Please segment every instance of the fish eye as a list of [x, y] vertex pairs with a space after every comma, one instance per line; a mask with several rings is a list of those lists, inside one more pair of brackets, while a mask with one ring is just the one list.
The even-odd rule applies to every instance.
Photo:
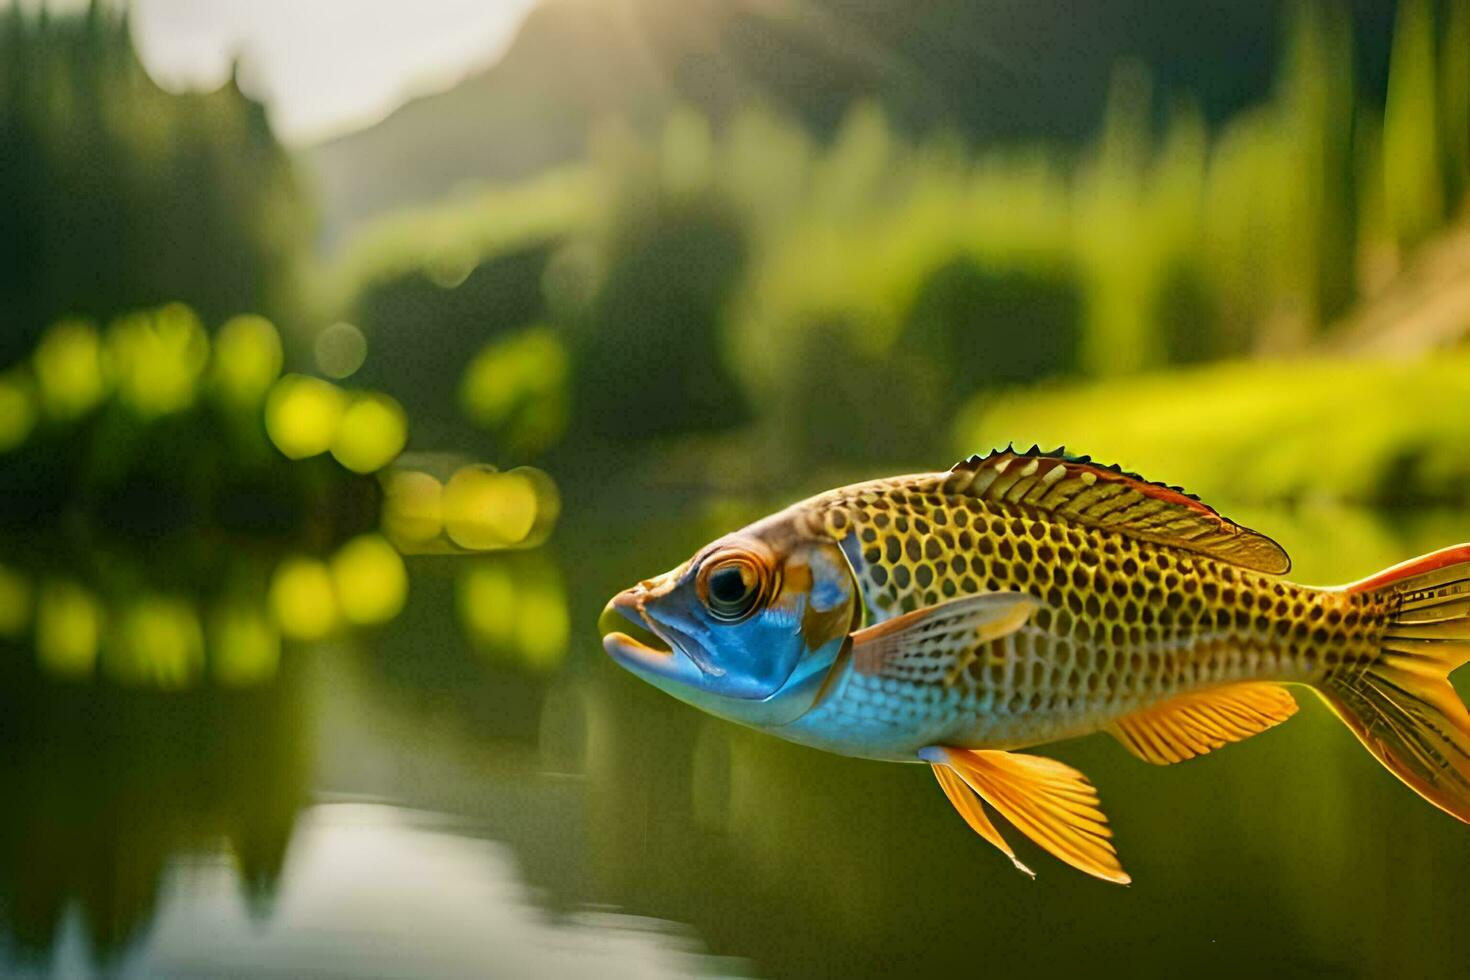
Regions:
[[736, 622], [753, 612], [762, 593], [763, 577], [760, 567], [752, 556], [736, 554], [707, 563], [702, 571], [702, 583], [706, 606], [717, 619], [727, 622]]

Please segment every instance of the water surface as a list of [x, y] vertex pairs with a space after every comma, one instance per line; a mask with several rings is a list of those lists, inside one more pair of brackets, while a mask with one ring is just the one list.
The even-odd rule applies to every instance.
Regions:
[[[506, 558], [413, 557], [408, 607], [388, 626], [311, 644], [287, 642], [271, 669], [229, 683], [207, 674], [167, 685], [98, 671], [73, 677], [39, 656], [25, 631], [0, 647], [0, 748], [6, 787], [0, 814], [0, 965], [13, 976], [279, 977], [1063, 975], [1462, 976], [1470, 955], [1470, 831], [1397, 784], [1313, 698], [1282, 728], [1177, 768], [1146, 767], [1103, 736], [1048, 748], [1097, 783], [1134, 885], [1123, 889], [1080, 876], [1011, 834], [1038, 880], [1021, 877], [950, 810], [926, 769], [834, 758], [701, 716], [622, 673], [601, 654], [593, 623], [612, 591], [678, 561], [710, 535], [705, 523], [660, 517], [627, 526], [566, 526], [544, 550]], [[1301, 581], [1341, 581], [1470, 533], [1468, 517], [1314, 512], [1245, 516], [1293, 550]], [[27, 552], [37, 581], [63, 574]]]

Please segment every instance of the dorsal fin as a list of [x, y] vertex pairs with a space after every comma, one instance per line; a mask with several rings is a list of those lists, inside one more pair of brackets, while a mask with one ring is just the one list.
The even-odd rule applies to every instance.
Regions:
[[1118, 467], [1098, 464], [1086, 456], [1068, 456], [1062, 448], [1046, 452], [1035, 446], [1022, 452], [1011, 447], [961, 461], [952, 468], [952, 492], [967, 492], [986, 499], [1046, 510], [1084, 524], [1123, 531], [1139, 538], [1200, 553], [1238, 566], [1270, 574], [1284, 574], [1292, 565], [1286, 552], [1272, 539], [1227, 519], [1181, 488], [1152, 482]]

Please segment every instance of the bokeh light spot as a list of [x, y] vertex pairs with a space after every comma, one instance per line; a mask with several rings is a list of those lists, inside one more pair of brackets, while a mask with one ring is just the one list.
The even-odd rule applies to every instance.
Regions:
[[336, 628], [339, 622], [339, 612], [332, 576], [323, 562], [305, 557], [293, 557], [282, 562], [273, 574], [269, 589], [269, 604], [277, 624], [284, 635], [292, 639], [309, 641], [324, 638]]
[[107, 340], [109, 362], [120, 397], [139, 415], [150, 417], [176, 412], [189, 407], [194, 402], [199, 377], [208, 361], [209, 343], [202, 325], [193, 311], [183, 304], [173, 303], [154, 311], [132, 314], [118, 319], [109, 326]]
[[564, 434], [570, 417], [569, 358], [563, 343], [551, 328], [542, 326], [492, 341], [476, 355], [465, 370], [459, 393], [461, 408], [472, 421], [495, 434], [510, 450], [521, 453], [537, 453], [552, 447]]
[[281, 652], [281, 636], [264, 611], [245, 603], [230, 603], [215, 609], [209, 620], [209, 645], [212, 670], [216, 680], [225, 686], [242, 687], [256, 685], [271, 680], [278, 671]]
[[404, 448], [407, 438], [407, 418], [403, 409], [392, 399], [382, 394], [362, 394], [355, 397], [341, 417], [331, 447], [332, 456], [346, 468], [358, 473], [371, 473], [390, 463]]
[[37, 601], [35, 639], [38, 658], [43, 670], [55, 676], [67, 678], [89, 677], [95, 669], [103, 620], [103, 611], [95, 596], [88, 590], [73, 582], [49, 582], [41, 588]]
[[266, 402], [265, 419], [267, 431], [272, 441], [283, 454], [292, 459], [307, 458], [327, 451], [335, 441], [348, 399], [346, 394], [329, 382], [301, 375], [287, 375], [279, 380], [271, 389]]
[[21, 371], [12, 371], [0, 376], [0, 453], [20, 446], [28, 438], [36, 423], [38, 412], [35, 393], [29, 380]]
[[478, 263], [478, 257], [472, 249], [458, 246], [446, 247], [442, 246], [429, 256], [424, 270], [429, 279], [438, 286], [445, 289], [453, 289], [463, 284], [475, 269]]
[[0, 637], [16, 638], [24, 634], [30, 622], [33, 591], [30, 582], [18, 571], [0, 565]]
[[566, 592], [555, 566], [537, 553], [475, 562], [457, 579], [456, 606], [460, 622], [468, 637], [489, 656], [511, 660], [534, 671], [548, 671], [559, 665], [566, 655], [571, 634]]
[[65, 321], [52, 327], [44, 334], [33, 355], [33, 363], [43, 405], [48, 415], [62, 421], [75, 418], [94, 408], [107, 394], [107, 377], [101, 338], [94, 326], [84, 321]]
[[184, 599], [162, 596], [143, 596], [132, 602], [120, 616], [115, 633], [110, 637], [104, 663], [109, 674], [124, 683], [153, 686], [164, 689], [181, 689], [193, 683], [202, 671], [204, 655], [203, 631], [193, 607]]
[[367, 341], [361, 330], [354, 325], [346, 322], [335, 322], [319, 331], [313, 345], [314, 359], [319, 370], [329, 377], [336, 379], [346, 378], [355, 373], [364, 362], [367, 354]]
[[402, 558], [384, 538], [375, 534], [366, 534], [347, 542], [331, 559], [331, 571], [339, 607], [343, 616], [348, 622], [359, 625], [379, 624], [392, 620], [402, 609], [408, 593], [408, 577]]
[[443, 506], [447, 534], [454, 543], [467, 549], [478, 550], [527, 546], [543, 538], [558, 506], [554, 486], [546, 475], [530, 468], [520, 468], [503, 474], [486, 465], [470, 465], [457, 471], [445, 487]]
[[565, 598], [559, 591], [544, 583], [540, 587], [529, 590], [522, 596], [516, 626], [517, 645], [527, 665], [539, 670], [548, 670], [559, 664], [567, 649], [570, 632], [570, 621]]
[[596, 248], [586, 242], [575, 242], [564, 247], [550, 259], [542, 278], [542, 289], [554, 317], [561, 322], [574, 322], [574, 318], [582, 315], [590, 308], [605, 277], [605, 260]]
[[443, 528], [443, 485], [430, 474], [412, 470], [397, 470], [383, 477], [384, 502], [382, 523], [384, 530], [395, 540], [411, 543], [422, 543], [437, 537]]
[[283, 362], [282, 344], [277, 330], [269, 320], [257, 315], [241, 315], [228, 320], [217, 332], [214, 343], [213, 377], [217, 390], [227, 399], [238, 404], [252, 405], [260, 401], [279, 376]]
[[457, 583], [457, 606], [461, 623], [470, 636], [489, 646], [508, 647], [516, 636], [516, 587], [508, 568], [501, 564], [477, 563], [460, 576]]

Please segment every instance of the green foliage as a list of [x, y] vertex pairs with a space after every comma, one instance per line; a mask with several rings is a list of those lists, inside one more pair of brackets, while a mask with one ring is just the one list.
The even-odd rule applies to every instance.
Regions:
[[498, 433], [503, 444], [513, 453], [532, 454], [553, 446], [564, 433], [570, 412], [568, 358], [564, 344], [551, 329], [541, 326], [491, 341], [467, 366], [460, 390], [461, 409], [476, 424]]
[[1367, 504], [1416, 505], [1428, 502], [1460, 502], [1470, 497], [1470, 460], [1462, 449], [1470, 442], [1470, 359], [1462, 355], [1429, 362], [1352, 360], [1241, 362], [1109, 381], [1056, 386], [978, 397], [955, 423], [956, 450], [964, 454], [1013, 441], [1066, 447], [1212, 498], [1254, 503], [1329, 499]]
[[415, 267], [402, 274], [375, 278], [357, 295], [346, 315], [366, 336], [369, 355], [353, 381], [395, 393], [415, 422], [414, 445], [419, 449], [458, 451], [483, 443], [485, 433], [462, 414], [459, 393], [466, 369], [489, 341], [548, 319], [542, 285], [555, 244], [536, 237], [510, 242], [503, 252], [477, 258], [463, 279], [439, 280], [431, 266]]
[[[484, 347], [545, 323], [571, 363], [564, 396], [573, 408], [572, 426], [579, 440], [622, 442], [709, 428], [727, 428], [746, 419], [719, 345], [723, 312], [744, 268], [745, 242], [729, 208], [707, 194], [697, 158], [676, 134], [655, 149], [609, 133], [598, 162], [581, 173], [556, 174], [526, 186], [526, 198], [511, 192], [486, 193], [469, 204], [397, 220], [350, 250], [340, 281], [360, 283], [348, 316], [366, 333], [374, 356], [360, 378], [402, 394], [411, 415], [423, 419], [418, 446], [457, 448], [483, 437], [457, 421], [462, 403], [456, 396], [464, 372]], [[476, 411], [471, 417], [492, 431], [497, 451], [515, 457], [541, 452], [568, 424], [543, 417], [536, 436], [514, 424], [506, 428]], [[554, 210], [541, 219], [535, 201]], [[483, 392], [472, 400], [483, 405], [493, 397]]]
[[1391, 224], [1388, 230], [1398, 244], [1409, 246], [1417, 244], [1442, 222], [1444, 211], [1444, 193], [1439, 133], [1434, 20], [1430, 0], [1401, 0], [1395, 32], [1383, 137], [1383, 175], [1385, 199]]
[[1443, 121], [1443, 138], [1447, 175], [1451, 187], [1450, 201], [1460, 200], [1470, 188], [1470, 0], [1450, 0], [1440, 41], [1440, 105]]
[[[1002, 146], [1041, 141], [1074, 149], [1094, 137], [1118, 56], [1148, 64], [1165, 92], [1188, 92], [1207, 124], [1214, 127], [1268, 96], [1281, 47], [1272, 31], [1298, 0], [1233, 0], [1229, 3], [1182, 3], [1177, 0], [1111, 0], [1080, 13], [1069, 0], [985, 3], [963, 0], [892, 3], [852, 0], [752, 3], [747, 0], [620, 0], [616, 3], [559, 1], [536, 4], [501, 59], [444, 92], [418, 98], [375, 125], [307, 150], [307, 161], [319, 179], [326, 241], [342, 241], [363, 221], [398, 208], [446, 198], [469, 182], [520, 180], [583, 160], [600, 124], [619, 117], [650, 137], [671, 110], [685, 104], [720, 128], [753, 104], [772, 108], [824, 142], [840, 129], [857, 95], [874, 101], [905, 135], [951, 129], [973, 145]], [[1395, 0], [1334, 0], [1352, 20], [1359, 38], [1356, 61], [1370, 101], [1380, 103]]]
[[[91, 320], [71, 319], [56, 323], [41, 336], [31, 357], [0, 375], [0, 407], [9, 406], [0, 431], [0, 528], [150, 536], [183, 530], [280, 535], [294, 540], [323, 541], [373, 522], [377, 495], [370, 481], [348, 473], [377, 470], [402, 448], [405, 421], [396, 403], [379, 395], [345, 393], [323, 380], [308, 380], [317, 398], [300, 398], [298, 376], [277, 379], [282, 365], [281, 341], [270, 321], [251, 314], [226, 322], [213, 343], [193, 309], [174, 303], [118, 316], [100, 330]], [[341, 467], [324, 458], [329, 450]]]
[[310, 210], [296, 186], [290, 162], [272, 135], [262, 107], [243, 96], [233, 82], [210, 94], [172, 96], [153, 84], [133, 53], [126, 18], [95, 2], [85, 16], [26, 17], [16, 5], [0, 20], [0, 283], [0, 366], [13, 363], [28, 353], [45, 326], [63, 315], [106, 317], [120, 311], [182, 298], [214, 323], [245, 310], [256, 310], [290, 326], [301, 313], [297, 278], [311, 232]]
[[561, 239], [588, 224], [595, 215], [594, 209], [606, 200], [606, 192], [590, 170], [569, 168], [550, 172], [510, 188], [489, 188], [457, 199], [449, 206], [404, 208], [374, 223], [344, 245], [330, 284], [337, 294], [328, 298], [350, 303], [355, 292], [424, 271], [437, 284], [449, 289], [463, 282], [478, 265], [531, 242]]
[[[1466, 3], [1451, 4], [1440, 21], [1423, 3], [1403, 8], [1383, 111], [1356, 90], [1351, 22], [1340, 6], [1302, 5], [1286, 25], [1283, 58], [1268, 100], [1216, 127], [1186, 101], [1157, 106], [1150, 74], [1136, 63], [1118, 65], [1098, 139], [1074, 153], [1043, 145], [969, 148], [949, 135], [909, 138], [875, 104], [857, 104], [823, 143], [803, 123], [769, 110], [745, 107], [711, 119], [692, 109], [675, 111], [651, 139], [612, 125], [599, 130], [583, 165], [381, 224], [349, 249], [341, 280], [358, 297], [350, 315], [388, 355], [371, 381], [399, 392], [432, 392], [412, 414], [433, 419], [444, 411], [444, 377], [458, 377], [481, 346], [538, 324], [555, 333], [568, 352], [572, 448], [732, 430], [750, 419], [773, 472], [827, 461], [926, 458], [943, 445], [944, 421], [976, 390], [1075, 376], [1122, 376], [1215, 358], [1310, 351], [1357, 297], [1396, 269], [1405, 248], [1441, 227], [1463, 188], [1463, 146], [1470, 130], [1468, 57], [1453, 42], [1470, 29]], [[496, 447], [515, 456], [546, 448], [502, 436]]]
[[748, 419], [748, 411], [736, 388], [722, 342], [727, 310], [743, 279], [749, 245], [736, 214], [703, 184], [703, 148], [684, 144], [676, 116], [652, 167], [637, 156], [611, 165], [619, 188], [610, 222], [591, 230], [581, 243], [598, 284], [579, 311], [577, 296], [548, 295], [549, 310], [560, 306], [575, 364], [573, 385], [574, 433], [584, 444], [595, 441], [623, 443], [699, 431], [729, 430]]

